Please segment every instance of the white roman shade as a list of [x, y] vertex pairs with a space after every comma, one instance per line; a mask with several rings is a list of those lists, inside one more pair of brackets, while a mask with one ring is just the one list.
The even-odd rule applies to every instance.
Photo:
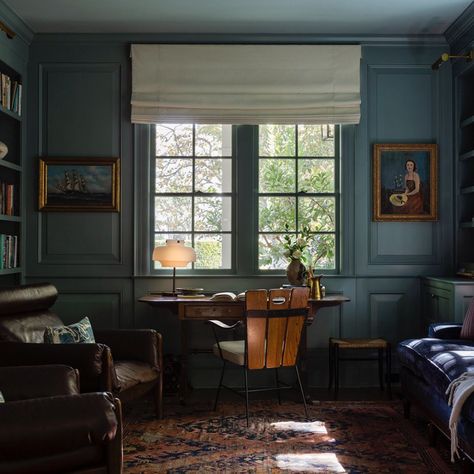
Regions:
[[360, 116], [360, 68], [361, 48], [357, 45], [195, 45], [140, 44], [132, 46], [132, 123], [229, 123], [233, 124], [288, 123], [358, 123]]

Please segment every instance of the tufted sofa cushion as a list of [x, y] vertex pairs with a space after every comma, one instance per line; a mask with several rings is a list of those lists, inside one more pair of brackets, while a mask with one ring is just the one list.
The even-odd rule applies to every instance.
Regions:
[[[422, 379], [443, 398], [446, 399], [445, 392], [450, 382], [458, 377], [465, 372], [474, 372], [474, 341], [460, 340], [445, 340], [434, 338], [425, 338], [421, 339], [414, 339], [401, 342], [398, 347], [398, 353], [400, 364], [408, 368], [413, 374]], [[464, 406], [463, 413], [474, 422], [474, 400], [472, 396]]]

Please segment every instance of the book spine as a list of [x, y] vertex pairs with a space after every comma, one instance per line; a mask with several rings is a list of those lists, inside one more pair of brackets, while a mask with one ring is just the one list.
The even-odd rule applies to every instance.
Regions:
[[0, 269], [4, 269], [5, 268], [4, 264], [5, 248], [5, 236], [4, 234], [0, 234]]
[[14, 255], [13, 268], [17, 268], [19, 266], [18, 263], [19, 259], [18, 258], [18, 237], [16, 234], [14, 237]]

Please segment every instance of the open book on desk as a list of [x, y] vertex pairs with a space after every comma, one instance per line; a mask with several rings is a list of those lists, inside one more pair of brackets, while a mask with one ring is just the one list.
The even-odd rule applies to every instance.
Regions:
[[212, 301], [245, 301], [245, 292], [240, 293], [236, 294], [232, 292], [219, 292], [214, 294], [210, 297], [211, 302]]

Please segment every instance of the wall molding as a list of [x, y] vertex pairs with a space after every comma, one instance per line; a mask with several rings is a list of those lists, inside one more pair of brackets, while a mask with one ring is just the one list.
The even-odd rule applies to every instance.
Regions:
[[4, 0], [0, 0], [0, 19], [6, 23], [27, 45], [30, 45], [33, 40], [35, 34], [31, 28], [25, 23], [23, 19], [16, 14], [11, 8], [11, 7], [4, 2]]

